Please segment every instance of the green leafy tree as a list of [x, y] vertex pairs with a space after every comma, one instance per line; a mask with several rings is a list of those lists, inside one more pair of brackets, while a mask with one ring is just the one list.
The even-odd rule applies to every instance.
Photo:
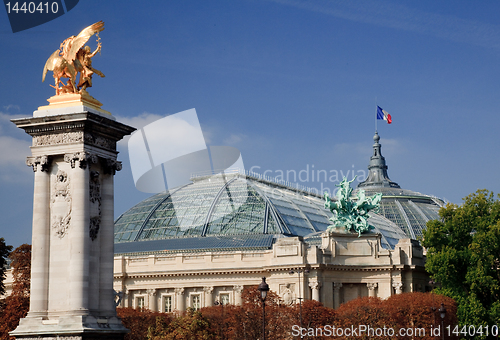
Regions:
[[464, 203], [460, 206], [449, 204], [440, 210], [441, 221], [437, 220], [428, 222], [427, 228], [423, 233], [423, 244], [427, 249], [427, 256], [426, 269], [438, 284], [437, 292], [455, 299], [458, 304], [458, 318], [461, 325], [491, 325], [500, 323], [500, 202], [489, 190], [479, 190], [463, 199]]
[[7, 265], [7, 258], [12, 250], [12, 246], [8, 245], [6, 245], [4, 238], [0, 238], [0, 296], [5, 294], [5, 289], [4, 282], [3, 282], [6, 276]]

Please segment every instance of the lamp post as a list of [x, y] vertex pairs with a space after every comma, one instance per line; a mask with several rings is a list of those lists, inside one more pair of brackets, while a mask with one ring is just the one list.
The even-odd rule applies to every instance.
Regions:
[[262, 331], [262, 336], [263, 340], [265, 340], [265, 301], [269, 290], [269, 286], [266, 282], [266, 278], [264, 277], [263, 276], [262, 281], [258, 287], [258, 291], [259, 290], [261, 294], [261, 299], [263, 308], [263, 312]]
[[297, 272], [299, 276], [299, 298], [298, 296], [299, 302], [299, 313], [300, 327], [302, 330], [302, 306], [301, 301], [302, 303], [302, 299], [301, 292], [302, 294], [301, 287], [301, 273], [304, 273], [304, 275], [309, 273], [309, 271], [308, 269], [302, 270], [303, 269], [299, 269], [296, 271], [292, 270], [289, 272], [291, 276], [292, 275]]
[[442, 320], [442, 339], [444, 340], [444, 319], [446, 315], [446, 308], [445, 308], [443, 303], [441, 303], [441, 306], [438, 311]]

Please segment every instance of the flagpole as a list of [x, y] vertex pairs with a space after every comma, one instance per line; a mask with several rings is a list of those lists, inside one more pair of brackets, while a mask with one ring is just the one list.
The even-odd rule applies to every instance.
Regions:
[[378, 132], [377, 125], [377, 96], [375, 99], [375, 114], [376, 112], [375, 117], [375, 128], [376, 132]]

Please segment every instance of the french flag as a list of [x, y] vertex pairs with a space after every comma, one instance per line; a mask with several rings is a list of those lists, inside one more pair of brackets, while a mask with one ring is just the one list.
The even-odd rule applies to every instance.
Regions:
[[392, 118], [390, 114], [386, 111], [384, 110], [379, 106], [377, 106], [377, 119], [380, 120], [386, 120], [388, 124], [391, 124], [392, 122]]

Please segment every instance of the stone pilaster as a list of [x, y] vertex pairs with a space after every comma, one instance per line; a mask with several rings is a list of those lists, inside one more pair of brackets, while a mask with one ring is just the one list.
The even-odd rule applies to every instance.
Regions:
[[212, 286], [207, 286], [209, 287], [204, 287], [203, 289], [205, 293], [205, 306], [208, 307], [212, 306], [213, 304], [213, 295], [214, 287]]
[[337, 309], [340, 305], [340, 290], [342, 287], [342, 283], [339, 283], [335, 282], [334, 285], [334, 308]]
[[236, 285], [232, 287], [234, 288], [233, 289], [235, 294], [235, 305], [241, 305], [242, 303], [242, 297], [241, 295], [243, 290], [243, 286], [241, 285]]
[[185, 297], [184, 292], [185, 294], [185, 289], [183, 288], [175, 288], [175, 292], [177, 299], [177, 305], [176, 307], [177, 311], [181, 312], [185, 311]]
[[320, 299], [320, 295], [319, 291], [321, 287], [321, 282], [319, 281], [313, 281], [309, 282], [309, 287], [311, 288], [312, 292], [312, 300], [318, 301], [319, 303]]
[[155, 289], [149, 289], [147, 290], [148, 300], [148, 308], [152, 311], [158, 311], [157, 304], [157, 290]]
[[369, 297], [376, 297], [376, 289], [378, 285], [377, 283], [367, 283], [367, 285]]

